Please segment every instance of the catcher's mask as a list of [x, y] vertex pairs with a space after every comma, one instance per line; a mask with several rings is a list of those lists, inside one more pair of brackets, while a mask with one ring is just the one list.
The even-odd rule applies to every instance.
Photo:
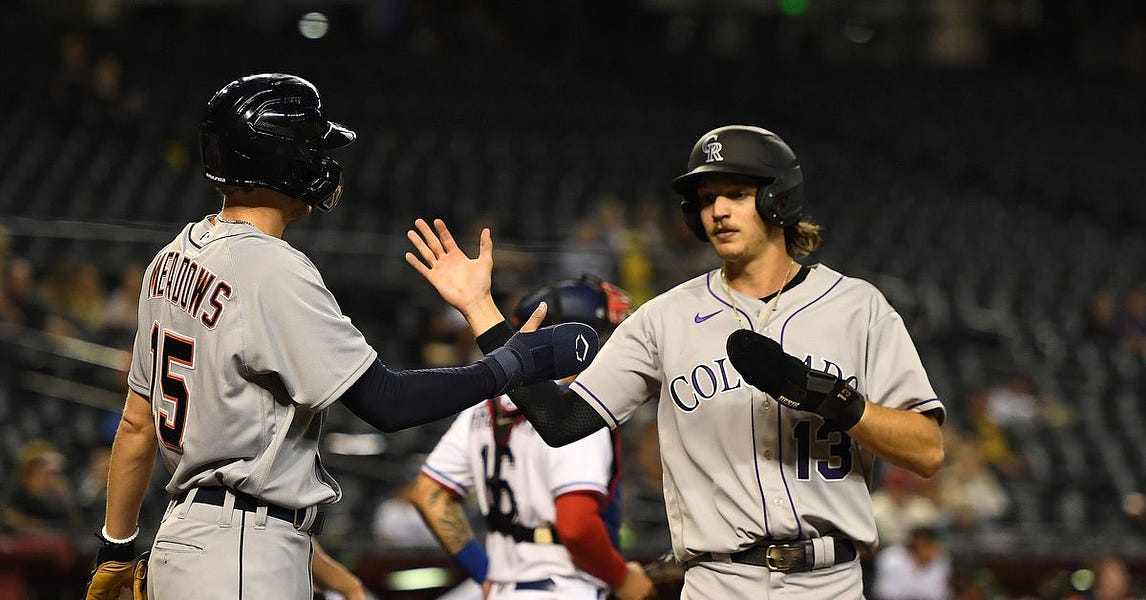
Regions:
[[611, 332], [632, 310], [632, 297], [623, 289], [592, 275], [584, 274], [580, 278], [555, 281], [541, 286], [527, 293], [514, 309], [513, 314], [518, 326], [523, 324], [542, 301], [547, 302], [547, 314], [541, 326], [570, 322], [583, 322], [593, 327], [602, 338]]

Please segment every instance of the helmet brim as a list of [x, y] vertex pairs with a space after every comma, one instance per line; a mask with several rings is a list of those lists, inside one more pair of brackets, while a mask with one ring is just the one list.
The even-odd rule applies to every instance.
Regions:
[[316, 144], [317, 148], [327, 150], [341, 148], [347, 146], [353, 142], [356, 138], [355, 132], [344, 126], [334, 122], [329, 122], [330, 127], [326, 134], [320, 138]]
[[710, 174], [722, 174], [739, 175], [756, 178], [767, 179], [775, 179], [775, 174], [771, 169], [734, 164], [726, 162], [715, 162], [698, 166], [690, 171], [674, 179], [671, 185], [673, 191], [679, 194], [686, 195], [695, 192], [698, 185], [698, 181], [702, 176]]

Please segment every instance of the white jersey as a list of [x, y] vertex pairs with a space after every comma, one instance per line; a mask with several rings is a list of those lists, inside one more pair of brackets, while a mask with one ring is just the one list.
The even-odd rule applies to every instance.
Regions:
[[283, 240], [265, 234], [250, 224], [220, 221], [213, 225], [209, 219], [190, 224], [155, 256], [145, 272], [139, 307], [139, 324], [128, 381], [131, 389], [151, 401], [163, 461], [172, 475], [165, 489], [174, 494], [199, 486], [226, 486], [283, 507], [301, 508], [337, 500], [341, 490], [319, 462], [318, 443], [325, 408], [338, 399], [376, 359], [377, 354], [343, 314], [312, 263]]
[[647, 302], [619, 326], [590, 367], [571, 386], [614, 428], [648, 399], [658, 399], [658, 425], [666, 509], [676, 558], [683, 561], [703, 552], [729, 553], [749, 547], [761, 539], [803, 539], [835, 534], [873, 548], [877, 541], [869, 494], [874, 456], [842, 433], [823, 428], [823, 419], [815, 414], [787, 409], [743, 381], [726, 357], [725, 340], [741, 324], [778, 341], [786, 351], [815, 368], [848, 379], [871, 402], [893, 408], [944, 415], [901, 318], [873, 286], [817, 264], [799, 284], [784, 292], [776, 313], [762, 325], [763, 302], [723, 286], [719, 269], [697, 277]]
[[[462, 411], [425, 462], [422, 472], [460, 497], [475, 493], [483, 516], [489, 514], [488, 479], [494, 474], [494, 460], [502, 460], [500, 477], [507, 484], [516, 503], [516, 523], [529, 528], [543, 527], [556, 522], [555, 498], [567, 493], [586, 491], [602, 495], [606, 504], [602, 516], [615, 543], [619, 519], [619, 504], [617, 498], [614, 434], [603, 429], [564, 447], [554, 448], [547, 445], [529, 422], [518, 416], [509, 432], [508, 445], [510, 456], [499, 457], [494, 442], [492, 400]], [[526, 582], [560, 576], [581, 578], [602, 589], [608, 589], [607, 584], [574, 566], [566, 549], [558, 544], [519, 543], [504, 533], [489, 532], [485, 545], [489, 560], [488, 580], [495, 582]], [[504, 395], [500, 400], [505, 407], [513, 405]]]

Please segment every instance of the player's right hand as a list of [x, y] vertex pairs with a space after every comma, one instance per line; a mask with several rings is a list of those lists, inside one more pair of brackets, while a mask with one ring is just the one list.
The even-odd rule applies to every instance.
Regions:
[[97, 553], [94, 566], [85, 596], [86, 600], [118, 600], [122, 589], [130, 589], [134, 586], [135, 580], [136, 555], [134, 548], [134, 541], [120, 544], [110, 542], [101, 535], [96, 534], [101, 540], [101, 545]]
[[477, 331], [503, 320], [491, 295], [491, 284], [493, 264], [493, 243], [489, 229], [483, 229], [480, 236], [478, 257], [472, 259], [461, 249], [442, 220], [434, 219], [433, 228], [424, 220], [419, 218], [415, 222], [415, 229], [407, 231], [407, 237], [420, 255], [420, 260], [412, 251], [405, 254], [406, 261], [433, 286], [444, 300], [463, 314]]
[[612, 590], [613, 595], [619, 600], [647, 600], [656, 597], [656, 588], [652, 581], [646, 574], [641, 565], [636, 562], [630, 562], [626, 564], [627, 574], [623, 582]]

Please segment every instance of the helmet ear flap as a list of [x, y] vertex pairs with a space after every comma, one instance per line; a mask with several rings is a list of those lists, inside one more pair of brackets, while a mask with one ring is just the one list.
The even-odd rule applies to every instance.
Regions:
[[700, 217], [700, 205], [699, 200], [693, 192], [690, 197], [683, 200], [680, 205], [685, 223], [688, 228], [700, 242], [708, 242], [708, 237]]
[[783, 227], [782, 219], [781, 215], [785, 213], [786, 198], [786, 194], [777, 195], [769, 189], [769, 186], [762, 185], [757, 189], [756, 200], [756, 208], [762, 219], [769, 224], [778, 227]]
[[783, 228], [795, 223], [800, 217], [803, 211], [803, 176], [798, 166], [788, 175], [760, 185], [757, 192], [756, 203], [757, 209], [763, 220], [776, 227]]

